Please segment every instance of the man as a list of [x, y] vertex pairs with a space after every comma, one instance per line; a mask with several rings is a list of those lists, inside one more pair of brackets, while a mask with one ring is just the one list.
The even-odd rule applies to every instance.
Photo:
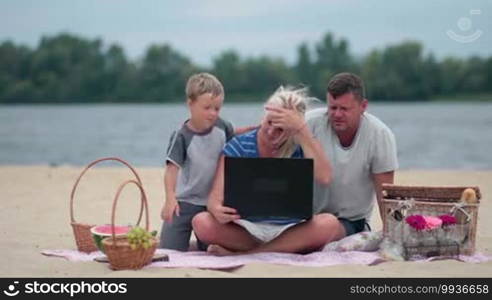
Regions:
[[333, 77], [328, 84], [327, 93], [328, 110], [324, 109], [313, 110], [306, 116], [309, 127], [315, 138], [319, 140], [332, 165], [333, 177], [330, 186], [323, 186], [315, 183], [314, 198], [314, 207], [315, 213], [328, 212], [336, 216], [345, 229], [345, 236], [351, 235], [364, 230], [372, 213], [375, 193], [381, 213], [381, 187], [383, 183], [393, 183], [395, 170], [398, 166], [395, 139], [393, 133], [384, 123], [374, 116], [366, 112], [368, 101], [364, 95], [363, 81], [356, 75], [349, 73], [340, 73]]
[[293, 253], [314, 251], [324, 246], [328, 241], [340, 239], [344, 235], [344, 230], [333, 215], [326, 213], [314, 215], [310, 220], [295, 220], [284, 224], [272, 223], [267, 220], [253, 222], [242, 218], [235, 209], [223, 205], [224, 183], [224, 156], [243, 157], [289, 157], [298, 158], [303, 157], [312, 158], [314, 162], [314, 180], [321, 185], [328, 185], [331, 179], [331, 169], [330, 164], [319, 142], [313, 138], [304, 120], [304, 114], [308, 98], [303, 90], [279, 89], [267, 100], [267, 111], [258, 129], [236, 137], [229, 141], [224, 148], [224, 154], [221, 158], [207, 205], [208, 212], [203, 212], [195, 216], [192, 221], [194, 232], [200, 240], [210, 245], [207, 252], [218, 255], [226, 255], [246, 253], [269, 252], [288, 252]]

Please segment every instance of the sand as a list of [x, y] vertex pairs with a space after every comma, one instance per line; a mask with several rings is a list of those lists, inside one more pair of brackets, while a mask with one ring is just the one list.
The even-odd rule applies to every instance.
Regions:
[[[0, 276], [5, 277], [492, 277], [492, 261], [476, 264], [447, 260], [426, 263], [410, 262], [387, 262], [375, 266], [343, 265], [327, 267], [299, 267], [259, 263], [246, 265], [233, 271], [222, 271], [187, 268], [170, 269], [160, 268], [151, 268], [135, 271], [111, 271], [106, 264], [94, 262], [70, 262], [60, 258], [44, 257], [40, 252], [45, 249], [76, 249], [70, 222], [69, 208], [71, 188], [83, 168], [70, 166], [1, 166], [0, 171], [0, 199], [1, 203], [0, 216], [0, 252]], [[492, 209], [489, 197], [492, 193], [492, 171], [427, 171], [412, 170], [397, 172], [395, 183], [421, 185], [476, 185], [480, 187], [483, 196], [479, 212], [477, 240], [477, 250], [483, 254], [492, 255]], [[76, 191], [74, 208], [76, 221], [98, 224], [110, 223], [111, 207], [115, 191], [119, 184], [132, 176], [128, 169], [113, 167], [101, 167], [89, 171]], [[137, 168], [145, 187], [149, 201], [149, 220], [151, 229], [161, 229], [160, 211], [164, 200], [164, 190], [162, 182], [164, 170], [159, 168]], [[135, 223], [139, 208], [137, 189], [128, 187], [123, 193], [116, 210], [117, 224]], [[377, 230], [381, 228], [381, 223], [376, 217], [371, 227]]]

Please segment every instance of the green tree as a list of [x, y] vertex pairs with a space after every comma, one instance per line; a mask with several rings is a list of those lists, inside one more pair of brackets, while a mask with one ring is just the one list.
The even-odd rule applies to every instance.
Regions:
[[[443, 96], [453, 96], [457, 94], [475, 94], [492, 92], [492, 57], [449, 58], [439, 61], [431, 54], [424, 56], [422, 44], [415, 41], [408, 41], [373, 51], [356, 60], [350, 53], [348, 41], [341, 39], [335, 39], [333, 33], [327, 33], [310, 51], [310, 45], [303, 43], [297, 47], [297, 61], [292, 65], [288, 65], [281, 59], [264, 56], [243, 59], [233, 50], [224, 51], [214, 59], [211, 71], [223, 82], [226, 93], [232, 101], [251, 100], [262, 100], [280, 85], [301, 83], [310, 87], [312, 94], [324, 100], [327, 82], [336, 73], [348, 71], [360, 74], [366, 83], [367, 96], [374, 100], [424, 100], [436, 95]], [[186, 57], [167, 44], [150, 46], [141, 61], [129, 61], [126, 57], [123, 48], [117, 45], [104, 46], [100, 39], [90, 40], [64, 33], [54, 36], [43, 37], [36, 49], [16, 45], [10, 41], [0, 43], [0, 103], [25, 103], [48, 102], [62, 103], [77, 102], [128, 102], [132, 101], [165, 102], [183, 98], [185, 83], [190, 75], [204, 69], [195, 65]]]
[[490, 92], [492, 92], [492, 56], [486, 60], [485, 66], [485, 91]]
[[466, 61], [463, 72], [463, 79], [461, 88], [461, 92], [466, 93], [477, 93], [488, 90], [486, 85], [487, 79], [486, 75], [487, 69], [486, 60], [481, 59], [480, 57], [475, 56], [471, 57]]
[[32, 55], [32, 51], [26, 47], [14, 45], [11, 41], [5, 41], [0, 46], [0, 103], [14, 103], [19, 101], [28, 102], [35, 94], [35, 90], [33, 87], [29, 77], [29, 66]]
[[98, 40], [89, 41], [66, 34], [62, 34], [52, 38], [43, 38], [38, 48], [34, 53], [31, 66], [31, 77], [34, 84], [39, 92], [39, 101], [49, 101], [58, 102], [75, 101], [79, 102], [86, 101], [100, 101], [104, 90], [103, 71], [103, 57], [101, 51], [102, 42]]
[[310, 85], [314, 83], [316, 79], [315, 66], [312, 60], [311, 54], [307, 44], [303, 42], [297, 49], [297, 54], [298, 56], [297, 61], [294, 67], [294, 70], [297, 76], [296, 77], [299, 82], [306, 85]]
[[217, 78], [223, 83], [226, 94], [238, 95], [245, 92], [246, 86], [246, 77], [244, 69], [244, 65], [241, 60], [238, 54], [233, 50], [227, 50], [222, 53], [214, 59], [212, 71]]
[[361, 77], [364, 79], [366, 91], [366, 98], [373, 100], [377, 100], [384, 99], [388, 97], [385, 90], [386, 82], [386, 78], [383, 74], [383, 62], [382, 53], [378, 50], [373, 50], [363, 59], [362, 66]]
[[423, 58], [421, 43], [410, 41], [393, 46], [390, 46], [381, 51], [374, 50], [363, 60], [361, 73], [366, 82], [369, 97], [382, 100], [392, 100], [396, 101], [407, 100], [421, 100], [428, 99], [431, 93], [433, 83], [425, 77], [427, 71], [435, 71], [436, 66], [433, 63], [433, 59], [431, 56], [426, 63]]
[[315, 47], [316, 51], [316, 58], [314, 70], [315, 74], [314, 77], [312, 91], [319, 97], [324, 97], [328, 81], [335, 73], [353, 71], [354, 67], [353, 59], [349, 52], [349, 44], [345, 39], [335, 40], [332, 33], [327, 33], [321, 41], [317, 43]]
[[465, 63], [460, 59], [448, 57], [443, 60], [440, 65], [441, 73], [441, 89], [443, 95], [451, 95], [456, 93], [462, 90], [462, 82], [464, 77], [465, 71]]
[[141, 66], [138, 71], [140, 98], [145, 101], [158, 102], [166, 102], [176, 100], [184, 96], [184, 90], [187, 79], [196, 69], [188, 59], [171, 48], [171, 46], [165, 44], [163, 45], [152, 45], [147, 51]]
[[423, 75], [425, 83], [426, 94], [429, 96], [443, 93], [442, 92], [442, 88], [441, 84], [442, 80], [442, 75], [440, 66], [433, 54], [429, 54], [424, 63], [423, 70]]
[[327, 33], [324, 37], [321, 42], [317, 43], [316, 47], [317, 59], [316, 63], [319, 68], [323, 69], [327, 69], [331, 71], [336, 73], [341, 72], [348, 71], [352, 70], [353, 66], [353, 60], [349, 52], [349, 43], [345, 39], [341, 39], [338, 41], [334, 39], [333, 34]]
[[282, 59], [273, 59], [266, 56], [262, 56], [258, 58], [250, 58], [245, 61], [244, 68], [247, 89], [243, 90], [246, 93], [255, 97], [250, 100], [263, 100], [264, 96], [273, 92], [281, 85], [288, 85], [294, 83], [294, 75], [291, 70]]
[[128, 62], [123, 49], [118, 45], [111, 45], [104, 56], [104, 97], [106, 101], [116, 102], [119, 101], [126, 102], [138, 100], [138, 96], [137, 92], [138, 86], [137, 71], [136, 66], [132, 63]]
[[424, 70], [424, 64], [422, 56], [422, 48], [421, 43], [410, 41], [404, 42], [398, 45], [386, 48], [383, 54], [383, 69], [388, 77], [386, 88], [388, 91], [388, 96], [393, 100], [421, 100], [429, 98], [426, 90], [423, 74]]

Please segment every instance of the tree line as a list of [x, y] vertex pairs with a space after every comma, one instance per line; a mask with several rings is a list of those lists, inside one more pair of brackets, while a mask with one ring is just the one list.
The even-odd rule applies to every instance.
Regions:
[[408, 41], [374, 50], [359, 58], [350, 53], [348, 40], [336, 39], [332, 33], [328, 33], [314, 45], [302, 44], [297, 47], [297, 59], [291, 66], [283, 60], [266, 56], [243, 58], [235, 50], [227, 50], [215, 57], [210, 68], [200, 67], [168, 44], [151, 45], [140, 60], [131, 61], [127, 58], [123, 48], [116, 44], [106, 47], [100, 39], [90, 40], [64, 33], [52, 37], [43, 37], [35, 50], [6, 40], [0, 44], [0, 104], [15, 103], [85, 103], [108, 102], [153, 102], [160, 103], [184, 100], [184, 89], [187, 78], [195, 72], [206, 71], [215, 74], [225, 86], [227, 102], [261, 101], [281, 84], [286, 85], [306, 85], [314, 96], [324, 100], [327, 82], [335, 73], [350, 71], [361, 75], [366, 84], [368, 98], [372, 100], [407, 101], [432, 99], [436, 97], [453, 97], [460, 94], [492, 94], [492, 57], [484, 58], [476, 56], [465, 58], [449, 57], [438, 61], [432, 53], [426, 54], [421, 43], [416, 41]]

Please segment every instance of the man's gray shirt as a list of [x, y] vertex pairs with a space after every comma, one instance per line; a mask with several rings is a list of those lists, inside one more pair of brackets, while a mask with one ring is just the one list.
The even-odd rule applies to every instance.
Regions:
[[319, 140], [331, 164], [333, 172], [333, 180], [328, 187], [315, 183], [314, 196], [314, 213], [329, 212], [340, 218], [345, 218], [353, 221], [364, 218], [369, 219], [371, 215], [375, 198], [375, 192], [373, 179], [372, 175], [396, 170], [398, 166], [395, 137], [391, 131], [384, 123], [374, 116], [365, 112], [362, 117], [359, 129], [353, 142], [350, 147], [343, 147], [340, 143], [338, 137], [329, 124], [326, 109], [317, 109], [307, 113], [307, 123], [315, 138]]

